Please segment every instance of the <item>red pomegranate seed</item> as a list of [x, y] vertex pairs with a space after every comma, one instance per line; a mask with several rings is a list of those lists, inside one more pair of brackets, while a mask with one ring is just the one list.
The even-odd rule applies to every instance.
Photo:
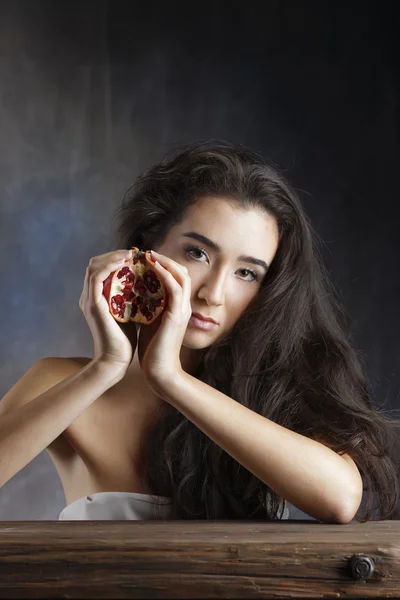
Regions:
[[[151, 268], [152, 262], [144, 252], [135, 248], [132, 259], [115, 272], [110, 274], [103, 286], [103, 293], [109, 303], [111, 312], [117, 320], [125, 322], [131, 318], [132, 320], [137, 319], [140, 314], [142, 322], [153, 322], [156, 313], [166, 304], [163, 298], [155, 298], [163, 284], [156, 274]], [[145, 265], [145, 269], [140, 268], [141, 274], [132, 265]]]

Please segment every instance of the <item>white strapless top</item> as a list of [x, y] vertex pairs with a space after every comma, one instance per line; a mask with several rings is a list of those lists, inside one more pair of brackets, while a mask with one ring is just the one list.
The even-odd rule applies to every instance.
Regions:
[[[149, 495], [140, 493], [116, 492], [103, 492], [93, 494], [79, 498], [64, 508], [61, 512], [58, 520], [140, 520], [169, 519], [172, 512], [172, 499], [162, 496]], [[289, 519], [289, 509], [286, 505], [281, 519]], [[159, 510], [159, 518], [156, 510]]]
[[[64, 508], [61, 512], [58, 520], [136, 520], [169, 519], [171, 512], [172, 499], [166, 497], [150, 495], [139, 493], [117, 492], [103, 492], [93, 494], [79, 498]], [[156, 510], [160, 511], [160, 517], [157, 516]]]

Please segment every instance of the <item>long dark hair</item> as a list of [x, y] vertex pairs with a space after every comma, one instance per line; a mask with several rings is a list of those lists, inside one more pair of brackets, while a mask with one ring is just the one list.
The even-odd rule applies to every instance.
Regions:
[[[170, 228], [181, 220], [186, 208], [204, 195], [227, 197], [243, 208], [260, 208], [276, 218], [279, 229], [278, 249], [259, 291], [229, 333], [204, 351], [195, 376], [257, 413], [289, 429], [322, 442], [337, 453], [350, 453], [359, 468], [368, 495], [365, 515], [356, 514], [356, 520], [363, 522], [373, 519], [398, 519], [399, 479], [394, 460], [390, 456], [394, 446], [397, 421], [388, 417], [383, 407], [373, 406], [373, 386], [364, 373], [363, 359], [351, 340], [347, 316], [323, 264], [320, 251], [320, 241], [307, 218], [298, 196], [278, 167], [260, 153], [241, 145], [219, 140], [207, 140], [174, 149], [159, 162], [140, 175], [128, 191], [113, 218], [115, 239], [114, 248], [156, 248], [161, 245]], [[141, 456], [145, 485], [153, 494], [172, 498], [172, 519], [280, 519], [285, 500], [228, 454], [174, 407], [164, 402], [146, 433]]]

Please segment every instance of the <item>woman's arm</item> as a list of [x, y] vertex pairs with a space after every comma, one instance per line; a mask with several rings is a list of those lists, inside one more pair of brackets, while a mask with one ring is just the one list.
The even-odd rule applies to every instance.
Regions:
[[315, 519], [326, 522], [346, 523], [352, 520], [361, 503], [363, 488], [362, 478], [353, 460], [347, 455], [341, 456], [321, 443], [283, 427], [245, 407], [231, 398], [181, 370], [179, 375], [161, 382], [153, 383], [161, 397], [182, 413], [231, 456], [290, 503]]
[[2, 405], [4, 401], [7, 405], [23, 403], [16, 395], [22, 388], [19, 382], [9, 391], [0, 404], [0, 488], [54, 441], [77, 417], [108, 389], [114, 385], [123, 377], [123, 373], [94, 359], [81, 369], [69, 376], [59, 372], [49, 372], [51, 368], [51, 359], [42, 359], [33, 365], [25, 376], [24, 387], [26, 395], [28, 386], [37, 388], [50, 388], [43, 393], [37, 392], [35, 398], [13, 410]]

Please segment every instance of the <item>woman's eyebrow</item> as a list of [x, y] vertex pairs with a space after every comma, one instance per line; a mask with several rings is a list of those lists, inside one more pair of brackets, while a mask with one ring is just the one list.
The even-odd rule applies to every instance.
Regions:
[[[221, 252], [222, 250], [221, 246], [207, 237], [199, 233], [193, 231], [182, 234], [183, 236], [195, 239], [204, 244], [208, 246], [217, 252]], [[266, 270], [268, 270], [269, 266], [266, 262], [260, 259], [249, 256], [244, 256], [242, 255], [238, 257], [239, 262], [240, 261], [246, 262], [263, 267]]]

